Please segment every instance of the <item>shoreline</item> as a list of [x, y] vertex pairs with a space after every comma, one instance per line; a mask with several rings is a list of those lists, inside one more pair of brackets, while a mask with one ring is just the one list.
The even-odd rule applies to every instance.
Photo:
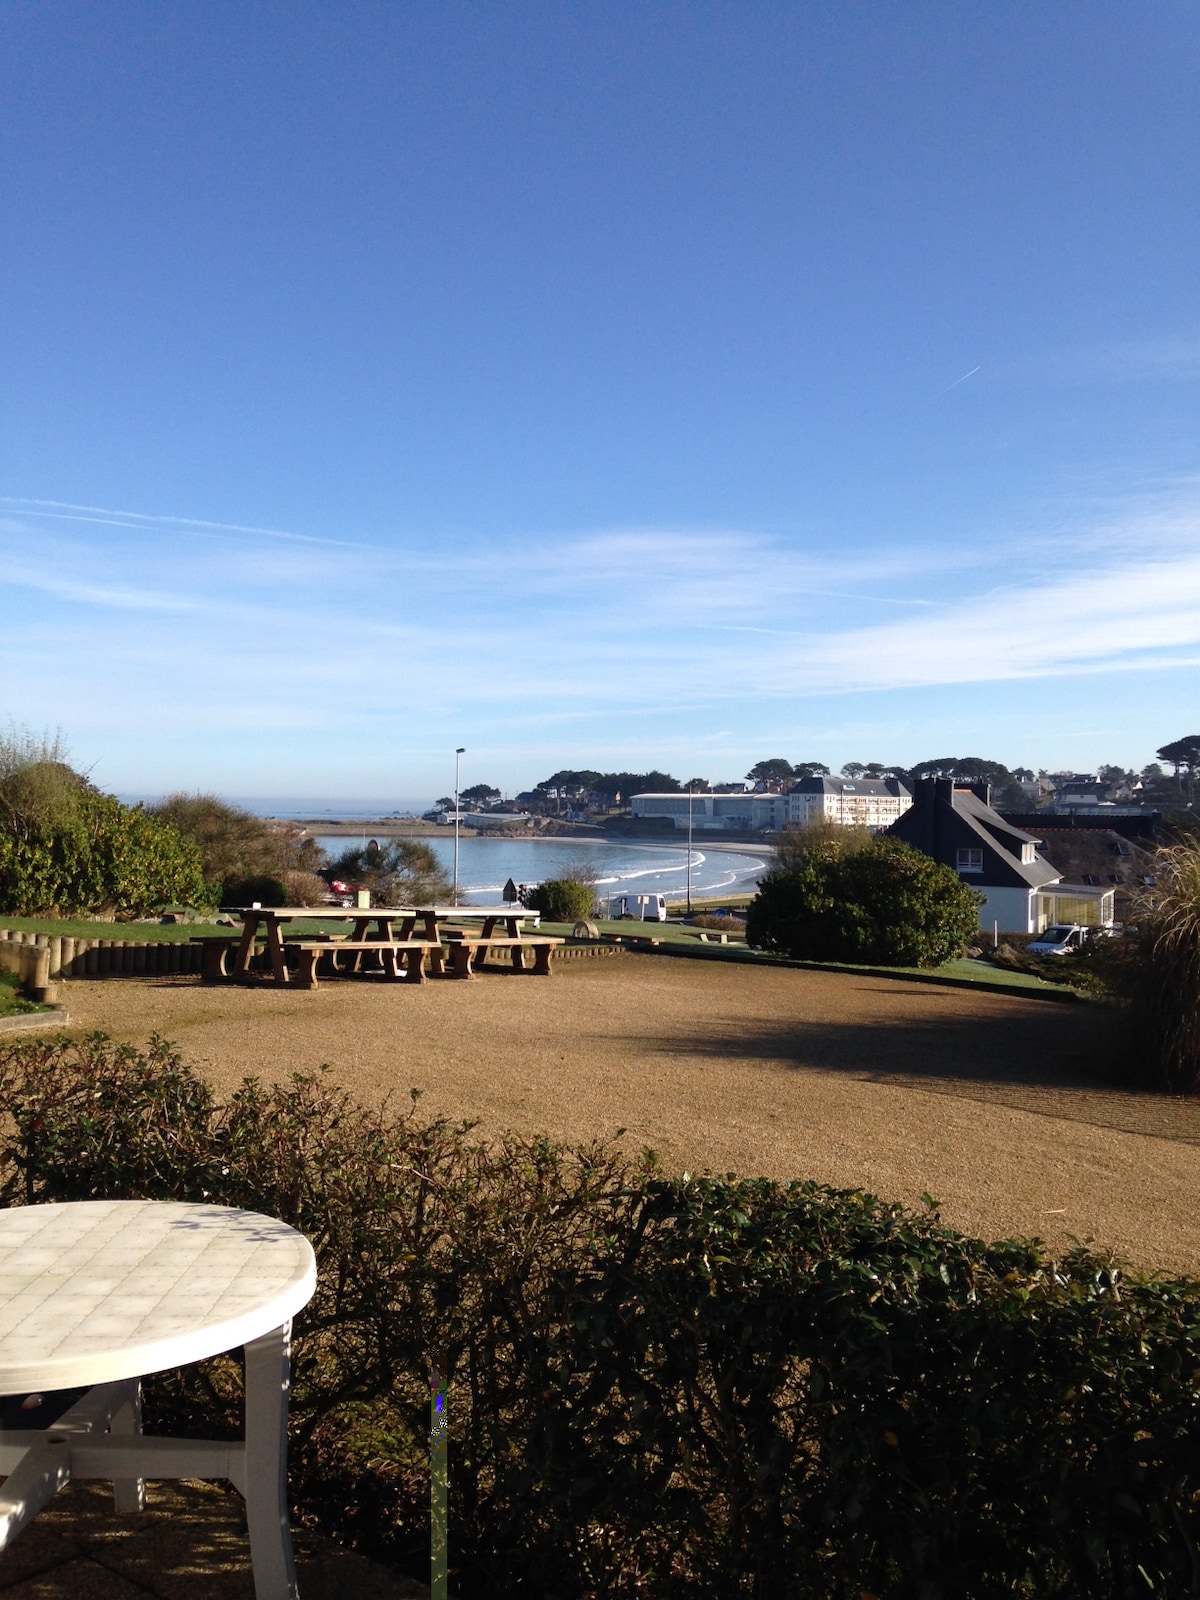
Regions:
[[[370, 835], [394, 838], [454, 838], [454, 829], [448, 826], [416, 819], [339, 820], [278, 818], [272, 817], [264, 820], [297, 827], [306, 833], [328, 837], [359, 837]], [[499, 830], [493, 826], [482, 830], [459, 824], [459, 838], [561, 845], [570, 842], [588, 845], [593, 843], [621, 848], [638, 847], [672, 849], [687, 852], [687, 839], [610, 835], [596, 829], [557, 833], [542, 831]], [[743, 839], [727, 840], [708, 833], [700, 835], [693, 833], [692, 850], [716, 850], [732, 854], [773, 856], [777, 847], [771, 842], [756, 843]]]

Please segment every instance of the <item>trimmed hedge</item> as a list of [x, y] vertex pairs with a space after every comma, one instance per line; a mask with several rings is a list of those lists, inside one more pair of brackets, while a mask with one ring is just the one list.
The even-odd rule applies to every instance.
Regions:
[[[270, 1087], [250, 1080], [224, 1105], [161, 1039], [142, 1054], [98, 1036], [83, 1043], [31, 1040], [0, 1052], [0, 1200], [7, 1204], [108, 1195], [193, 1198], [268, 1211], [305, 1230], [319, 1254], [320, 1287], [296, 1327], [291, 1485], [300, 1516], [414, 1572], [428, 1571], [427, 1376], [431, 1357], [448, 1363], [450, 1389], [452, 1586], [463, 1597], [634, 1596], [985, 1600], [1001, 1595], [1114, 1597], [1194, 1593], [1200, 1525], [1200, 1284], [1128, 1275], [1082, 1248], [1051, 1261], [1034, 1241], [980, 1242], [941, 1226], [934, 1201], [916, 1215], [861, 1192], [763, 1180], [673, 1178], [604, 1144], [570, 1149], [515, 1135], [485, 1144], [465, 1125], [360, 1106], [318, 1073]], [[156, 1426], [237, 1429], [237, 1363], [224, 1358], [152, 1381], [146, 1405]]]
[[569, 922], [590, 917], [595, 909], [595, 887], [593, 882], [572, 878], [547, 879], [528, 891], [525, 900], [526, 907], [539, 912], [550, 922]]

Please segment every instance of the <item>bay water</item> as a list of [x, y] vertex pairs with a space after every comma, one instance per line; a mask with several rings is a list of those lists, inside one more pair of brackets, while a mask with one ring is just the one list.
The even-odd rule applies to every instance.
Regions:
[[[676, 900], [686, 895], [688, 875], [687, 844], [614, 842], [590, 839], [462, 838], [459, 845], [459, 897], [467, 903], [497, 903], [506, 880], [528, 885], [568, 874], [572, 868], [586, 867], [594, 875], [599, 903], [626, 893], [659, 893]], [[754, 893], [758, 879], [770, 866], [770, 850], [736, 851], [694, 842], [691, 854], [691, 897], [706, 899]], [[434, 851], [449, 878], [453, 871], [453, 835], [449, 829], [446, 836], [421, 837]], [[359, 842], [365, 844], [372, 835], [365, 831], [360, 842], [352, 836], [317, 837], [331, 860]]]

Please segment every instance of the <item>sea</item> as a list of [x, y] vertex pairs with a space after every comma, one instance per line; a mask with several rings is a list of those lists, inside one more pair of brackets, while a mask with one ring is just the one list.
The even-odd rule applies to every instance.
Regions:
[[[686, 843], [617, 843], [593, 839], [461, 838], [459, 845], [459, 897], [467, 903], [485, 904], [497, 902], [507, 879], [529, 886], [585, 866], [595, 877], [597, 897], [601, 904], [627, 893], [659, 893], [674, 899], [683, 898], [688, 891], [689, 855]], [[745, 852], [694, 843], [690, 857], [690, 896], [708, 900], [755, 893], [758, 878], [769, 868], [769, 851]], [[448, 877], [452, 875], [454, 846], [452, 831], [447, 835], [420, 838], [434, 850]], [[359, 841], [352, 836], [323, 837], [316, 835], [332, 860]], [[372, 836], [364, 831], [362, 844]]]

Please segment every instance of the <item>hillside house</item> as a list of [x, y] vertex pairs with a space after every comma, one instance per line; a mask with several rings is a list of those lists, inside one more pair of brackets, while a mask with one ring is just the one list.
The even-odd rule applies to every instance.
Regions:
[[1066, 883], [1061, 872], [1040, 854], [1041, 838], [1012, 825], [990, 806], [987, 787], [958, 787], [951, 779], [929, 778], [920, 781], [911, 806], [890, 829], [892, 835], [956, 871], [963, 882], [979, 890], [985, 898], [979, 912], [980, 928], [1013, 933], [1039, 933], [1056, 921], [1110, 926], [1114, 913], [1114, 892], [1111, 886]]

